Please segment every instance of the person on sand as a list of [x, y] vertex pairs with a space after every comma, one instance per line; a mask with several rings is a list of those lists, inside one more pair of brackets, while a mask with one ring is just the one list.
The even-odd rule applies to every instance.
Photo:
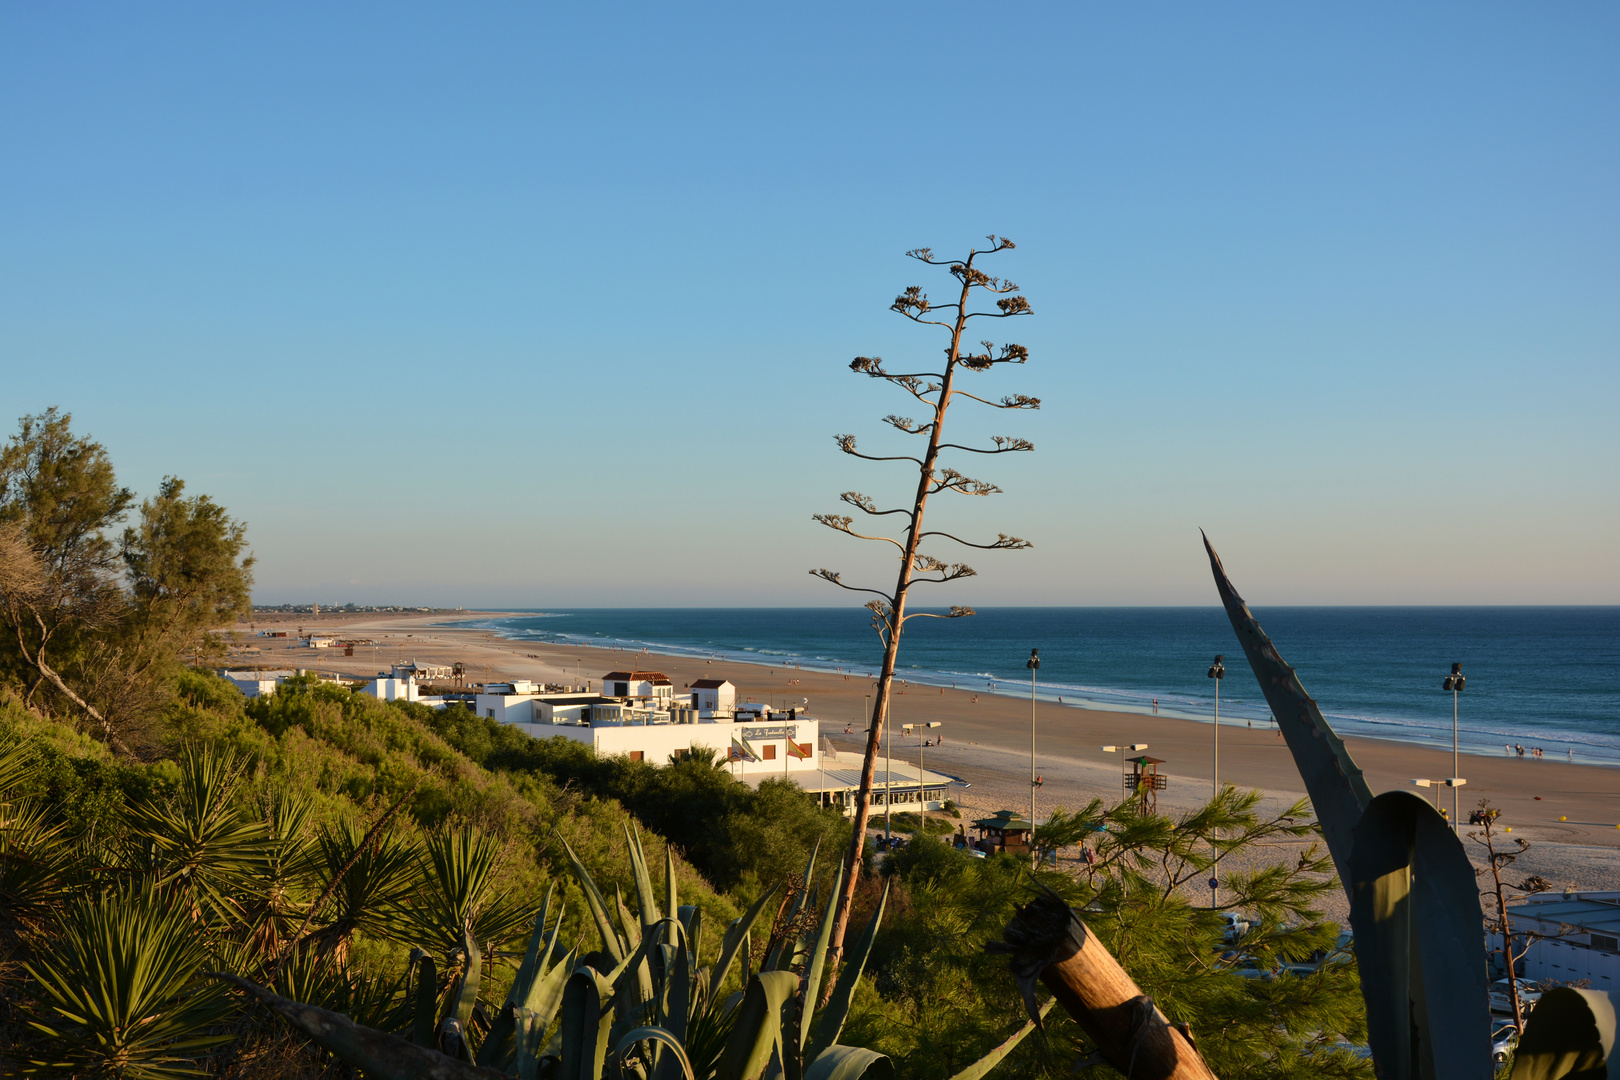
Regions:
[[1156, 697], [1152, 701], [1152, 709], [1154, 714], [1158, 714], [1158, 703]]

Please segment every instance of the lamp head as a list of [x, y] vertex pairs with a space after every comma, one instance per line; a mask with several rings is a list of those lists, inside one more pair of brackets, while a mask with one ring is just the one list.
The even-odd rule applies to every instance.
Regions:
[[1040, 661], [1038, 655], [1038, 648], [1032, 648], [1031, 654], [1025, 666], [1031, 670], [1037, 670], [1040, 666]]
[[1223, 655], [1217, 655], [1208, 671], [1207, 676], [1210, 678], [1219, 680], [1224, 678], [1224, 672]]

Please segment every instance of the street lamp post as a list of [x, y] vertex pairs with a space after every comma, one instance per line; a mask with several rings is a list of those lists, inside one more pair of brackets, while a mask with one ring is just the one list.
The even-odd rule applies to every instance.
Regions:
[[1121, 791], [1123, 794], [1123, 786], [1125, 778], [1125, 763], [1126, 759], [1124, 755], [1128, 752], [1138, 752], [1148, 750], [1148, 744], [1124, 744], [1120, 745], [1106, 745], [1099, 748], [1104, 752], [1121, 754], [1121, 774], [1122, 780]]
[[1207, 677], [1215, 681], [1213, 756], [1212, 779], [1212, 799], [1219, 795], [1218, 772], [1219, 692], [1224, 673], [1223, 655], [1217, 655], [1207, 673]]
[[1033, 845], [1033, 830], [1036, 824], [1036, 798], [1038, 787], [1038, 775], [1036, 769], [1036, 675], [1040, 665], [1037, 648], [1033, 648], [1026, 665], [1031, 674], [1031, 773], [1030, 778], [1031, 812], [1030, 817], [1032, 845]]
[[1453, 788], [1454, 801], [1452, 826], [1454, 830], [1459, 828], [1459, 817], [1460, 793], [1457, 789], [1467, 781], [1460, 779], [1458, 734], [1458, 695], [1464, 690], [1466, 681], [1459, 663], [1452, 663], [1451, 673], [1443, 679], [1443, 689], [1453, 692], [1453, 766], [1452, 775], [1446, 783]]
[[920, 822], [919, 827], [922, 834], [926, 836], [926, 800], [924, 768], [924, 736], [925, 730], [942, 726], [942, 722], [936, 721], [902, 725], [903, 732], [910, 733], [915, 727], [919, 740], [919, 816]]

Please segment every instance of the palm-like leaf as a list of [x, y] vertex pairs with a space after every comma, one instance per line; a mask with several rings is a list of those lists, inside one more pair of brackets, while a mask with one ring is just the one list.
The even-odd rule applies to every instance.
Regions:
[[387, 935], [389, 917], [414, 895], [422, 876], [423, 849], [414, 839], [387, 832], [362, 847], [366, 832], [354, 823], [346, 822], [322, 831], [318, 843], [322, 889], [337, 878], [337, 886], [317, 917], [325, 924], [315, 935], [315, 947], [320, 953], [345, 952], [349, 940], [357, 929], [363, 929]]
[[209, 951], [192, 918], [190, 899], [174, 890], [158, 890], [148, 878], [103, 896], [83, 895], [68, 905], [52, 946], [25, 967], [43, 991], [45, 1014], [30, 1025], [49, 1040], [54, 1059], [38, 1063], [72, 1071], [77, 1075], [126, 1077], [132, 1080], [157, 1080], [200, 1075], [197, 1058], [232, 1036], [207, 1031], [225, 1017], [229, 1006], [215, 988], [196, 977], [209, 959]]
[[463, 936], [470, 932], [475, 940], [486, 945], [504, 943], [522, 932], [534, 913], [513, 900], [507, 890], [497, 886], [498, 873], [506, 852], [501, 841], [470, 827], [448, 829], [426, 840], [420, 861], [421, 881], [411, 897], [397, 909], [399, 918], [390, 921], [386, 932], [452, 958], [463, 949]]
[[238, 797], [241, 763], [233, 753], [185, 747], [177, 758], [182, 779], [172, 797], [133, 805], [128, 814], [130, 828], [139, 845], [142, 868], [157, 876], [159, 887], [174, 886], [189, 896], [197, 913], [213, 922], [244, 922], [251, 907], [262, 903], [271, 850], [268, 824], [246, 812]]
[[31, 798], [8, 804], [0, 802], [0, 922], [13, 934], [43, 918], [64, 899], [75, 879], [80, 860], [68, 834], [65, 823], [54, 821], [44, 805]]

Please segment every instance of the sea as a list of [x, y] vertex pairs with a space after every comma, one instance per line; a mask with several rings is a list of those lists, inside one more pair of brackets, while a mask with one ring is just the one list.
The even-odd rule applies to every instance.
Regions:
[[[1467, 684], [1456, 700], [1460, 745], [1464, 753], [1499, 756], [1510, 746], [1540, 747], [1546, 758], [1620, 767], [1620, 607], [1282, 607], [1253, 609], [1255, 616], [1339, 733], [1450, 748], [1454, 695], [1441, 686], [1453, 663], [1460, 663]], [[1029, 651], [1040, 650], [1034, 692], [1043, 700], [1129, 712], [1162, 714], [1210, 723], [1214, 714], [1215, 681], [1206, 675], [1215, 656], [1225, 655], [1219, 721], [1237, 726], [1271, 724], [1269, 711], [1223, 610], [1216, 607], [986, 607], [967, 619], [917, 619], [907, 623], [896, 675], [911, 683], [1029, 697]], [[860, 608], [651, 608], [643, 609], [559, 609], [456, 622], [517, 641], [588, 645], [865, 675], [877, 673], [883, 651], [868, 612]]]

